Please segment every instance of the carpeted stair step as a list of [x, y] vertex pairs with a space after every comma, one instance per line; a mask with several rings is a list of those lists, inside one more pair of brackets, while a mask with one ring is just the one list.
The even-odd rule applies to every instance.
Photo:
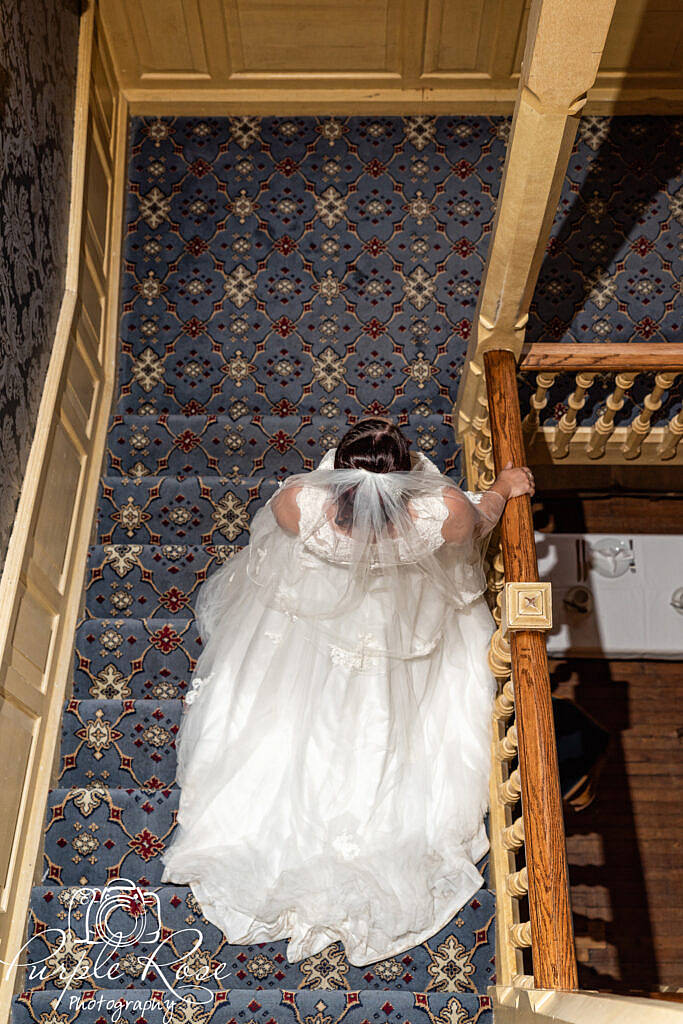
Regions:
[[[46, 864], [44, 882], [60, 885], [101, 885], [120, 876], [140, 885], [159, 885], [163, 868], [160, 855], [168, 844], [174, 827], [180, 792], [178, 788], [170, 786], [153, 793], [136, 788], [110, 790], [98, 781], [79, 787], [55, 789], [49, 794], [45, 843]], [[487, 863], [484, 884], [488, 886]]]
[[195, 623], [187, 618], [166, 617], [143, 619], [126, 618], [112, 619], [85, 619], [77, 626], [74, 659], [74, 681], [73, 694], [74, 698], [125, 699], [137, 697], [151, 697], [156, 700], [175, 698], [183, 695], [189, 685], [194, 667], [201, 651], [201, 643]]
[[369, 1020], [388, 1024], [434, 1024], [438, 1022], [456, 1022], [460, 1024], [492, 1024], [493, 1013], [489, 996], [475, 992], [434, 991], [434, 984], [429, 992], [413, 991], [347, 990], [343, 970], [332, 958], [327, 963], [322, 954], [311, 960], [308, 987], [295, 990], [277, 989], [269, 990], [231, 989], [202, 1006], [201, 998], [191, 994], [185, 998], [182, 990], [174, 996], [160, 980], [147, 987], [110, 989], [102, 992], [84, 990], [72, 993], [56, 988], [22, 993], [14, 999], [13, 1024], [34, 1024], [39, 1020], [64, 1024], [93, 1024], [105, 1021], [143, 1021], [147, 1024], [179, 1024], [190, 1021], [194, 1024], [233, 1024], [239, 1022], [258, 1024], [294, 1024], [305, 1021], [311, 1024], [366, 1024]]
[[174, 827], [179, 795], [178, 788], [168, 787], [153, 793], [136, 788], [110, 790], [101, 782], [88, 783], [82, 787], [58, 788], [49, 793], [45, 842], [45, 882], [61, 885], [102, 885], [120, 876], [145, 886], [160, 883], [163, 867], [159, 855], [168, 843]]
[[100, 782], [111, 789], [133, 787], [155, 790], [171, 787], [175, 783], [176, 765], [175, 740], [184, 710], [180, 699], [156, 701], [73, 699], [66, 703], [63, 719], [60, 771], [57, 783], [63, 787]]
[[[435, 348], [409, 336], [410, 314], [403, 324], [396, 320], [380, 338], [369, 339], [356, 327], [356, 345], [351, 337], [319, 341], [307, 352], [296, 332], [283, 341], [272, 333], [264, 348], [252, 331], [247, 339], [221, 340], [216, 321], [212, 322], [211, 337], [205, 332], [191, 340], [183, 335], [176, 320], [176, 341], [169, 346], [159, 339], [144, 337], [126, 344], [119, 365], [120, 393], [115, 412], [122, 415], [197, 414], [207, 413], [219, 415], [280, 414], [288, 409], [300, 417], [312, 410], [342, 420], [348, 407], [357, 415], [371, 408], [391, 409], [391, 415], [397, 419], [411, 414], [416, 405], [432, 405], [435, 410], [452, 405], [462, 365], [462, 355], [452, 356], [443, 348], [435, 360]], [[310, 326], [320, 319], [315, 315]]]
[[[114, 416], [108, 439], [107, 474], [138, 477], [142, 475], [159, 476], [167, 474], [226, 475], [236, 471], [247, 477], [257, 474], [282, 478], [289, 474], [310, 471], [318, 463], [322, 452], [335, 445], [347, 427], [318, 414], [299, 416], [254, 415], [236, 420], [227, 415], [195, 416], [171, 415], [158, 417], [134, 415]], [[452, 451], [454, 438], [450, 414], [406, 417], [401, 427], [417, 448], [432, 457], [447, 457]]]
[[246, 480], [237, 474], [234, 479], [215, 476], [192, 476], [183, 477], [155, 477], [145, 476], [137, 480], [119, 476], [102, 477], [98, 499], [98, 543], [172, 544], [176, 543], [225, 544], [246, 543], [250, 521], [256, 511], [277, 489], [277, 479], [256, 477]]
[[[208, 966], [209, 974], [204, 983], [209, 990], [266, 990], [296, 988], [302, 981], [301, 963], [289, 964], [286, 954], [287, 940], [247, 945], [229, 945], [222, 933], [206, 919], [188, 886], [134, 887], [114, 884], [107, 889], [103, 900], [101, 890], [88, 887], [39, 886], [33, 889], [29, 916], [26, 989], [40, 989], [68, 979], [68, 988], [90, 990], [136, 988], [146, 964], [151, 964], [145, 980], [150, 989], [163, 986], [163, 977], [185, 985], [193, 980], [192, 971]], [[427, 942], [394, 957], [361, 968], [349, 964], [338, 942], [325, 953], [309, 958], [310, 969], [302, 971], [310, 984], [331, 988], [336, 980], [350, 989], [399, 992], [422, 991], [434, 985], [438, 968], [442, 968], [437, 984], [451, 992], [468, 992], [475, 983], [482, 992], [492, 980], [494, 943], [494, 897], [483, 889], [460, 912]], [[60, 929], [84, 941], [82, 961], [76, 966], [61, 940]], [[94, 926], [98, 916], [109, 937], [119, 933], [126, 939], [116, 951], [104, 941], [95, 941]], [[172, 933], [159, 954], [158, 950], [162, 928]], [[52, 970], [39, 970], [49, 959]]]
[[239, 545], [213, 544], [205, 546], [186, 544], [152, 545], [95, 545], [89, 552], [86, 580], [86, 616], [95, 618], [152, 617], [194, 618], [194, 601], [202, 582], [228, 561], [232, 553], [239, 549]]

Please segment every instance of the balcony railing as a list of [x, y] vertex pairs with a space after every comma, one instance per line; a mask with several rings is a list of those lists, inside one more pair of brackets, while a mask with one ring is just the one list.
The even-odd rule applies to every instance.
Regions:
[[[523, 374], [535, 374], [535, 379], [529, 399], [529, 410], [523, 421], [524, 434], [530, 461], [586, 463], [601, 460], [611, 464], [646, 463], [683, 463], [683, 406], [681, 402], [680, 379], [683, 372], [683, 343], [591, 344], [530, 344], [524, 348], [518, 369]], [[586, 404], [595, 411], [593, 417], [585, 417]], [[548, 417], [548, 411], [555, 411], [557, 415]]]

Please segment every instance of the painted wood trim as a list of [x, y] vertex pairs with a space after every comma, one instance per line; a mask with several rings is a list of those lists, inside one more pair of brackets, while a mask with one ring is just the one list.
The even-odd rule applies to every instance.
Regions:
[[[570, 439], [567, 455], [559, 461], [553, 453], [558, 431], [556, 426], [540, 426], [526, 444], [528, 462], [535, 467], [549, 465], [560, 466], [621, 466], [625, 467], [644, 466], [655, 466], [663, 472], [669, 467], [683, 466], [683, 442], [679, 443], [674, 457], [667, 461], [662, 460], [659, 449], [666, 437], [667, 426], [654, 426], [643, 441], [640, 453], [635, 459], [626, 459], [623, 450], [629, 435], [629, 427], [617, 426], [607, 440], [603, 454], [598, 458], [594, 459], [589, 456], [587, 449], [593, 435], [593, 426], [579, 426]], [[680, 490], [680, 485], [676, 486], [677, 477], [671, 477], [671, 489]]]
[[76, 86], [74, 136], [72, 151], [72, 180], [68, 234], [68, 255], [65, 279], [65, 289], [37, 419], [36, 426], [14, 524], [0, 582], [0, 649], [5, 649], [12, 613], [11, 592], [16, 587], [24, 559], [43, 463], [46, 457], [47, 441], [53, 419], [56, 397], [67, 351], [75, 307], [80, 259], [80, 247], [86, 151], [89, 87], [89, 74], [83, 70], [90, 67], [92, 47], [92, 15], [89, 11], [82, 19], [79, 40], [77, 82]]
[[518, 368], [522, 371], [603, 371], [616, 373], [622, 371], [683, 371], [683, 342], [646, 342], [617, 344], [601, 343], [531, 343], [523, 347]]
[[[236, 0], [167, 0], [165, 7], [170, 30], [161, 21], [160, 8], [140, 0], [105, 0], [100, 7], [122, 87], [135, 115], [316, 114], [510, 114], [515, 102], [529, 3], [511, 0], [385, 0], [384, 34], [379, 27], [381, 4], [366, 3], [365, 20], [372, 22], [372, 56], [367, 51], [367, 33], [352, 33], [359, 5], [344, 3], [331, 6], [318, 40], [310, 29], [294, 35], [282, 13], [286, 10], [293, 25], [311, 11], [305, 0], [280, 0], [268, 6], [269, 20], [264, 5]], [[649, 36], [639, 6], [618, 9], [608, 42], [606, 67], [599, 69], [585, 108], [587, 114], [674, 113], [683, 109], [683, 80], [676, 62], [657, 42], [657, 33], [633, 66], [633, 43]], [[274, 40], [269, 23], [274, 12], [288, 39]], [[319, 44], [318, 61], [311, 59], [313, 37]], [[334, 37], [340, 46], [329, 46]]]
[[471, 428], [482, 389], [481, 369], [483, 354], [490, 349], [508, 349], [519, 355], [524, 341], [530, 305], [551, 229], [579, 122], [590, 89], [594, 85], [616, 0], [576, 0], [571, 5], [562, 0], [532, 0], [517, 98], [487, 259], [454, 413], [457, 435], [460, 441]]
[[[0, 897], [0, 959], [5, 963], [0, 978], [0, 1021], [9, 1018], [12, 995], [22, 976], [13, 966], [24, 938], [31, 887], [39, 870], [47, 795], [59, 739], [63, 702], [71, 681], [74, 635], [80, 604], [114, 385], [128, 110], [112, 73], [108, 82], [113, 111], [105, 153], [90, 136], [90, 127], [99, 115], [92, 75], [97, 53], [111, 70], [111, 57], [100, 49], [105, 45], [94, 5], [89, 6], [80, 21], [71, 193], [65, 290], [28, 463], [0, 586], [0, 723], [4, 738], [23, 756], [13, 764], [6, 762], [2, 801], [8, 811], [0, 841], [0, 862], [3, 866]], [[79, 282], [87, 272], [102, 289], [95, 347], [85, 320]], [[97, 157], [105, 168], [105, 187], [88, 179], [89, 161]], [[88, 210], [96, 202], [104, 237], [96, 238]]]
[[[512, 631], [509, 636], [515, 704], [529, 890], [529, 905], [535, 983], [540, 987], [556, 989], [577, 989], [578, 981], [570, 900], [562, 803], [545, 640], [540, 630]], [[526, 463], [517, 390], [515, 357], [511, 351], [494, 350], [484, 353], [484, 359], [493, 452], [496, 473], [510, 460], [517, 466]], [[538, 573], [530, 498], [525, 495], [508, 500], [501, 522], [501, 542], [506, 582], [538, 582]]]
[[[123, 93], [129, 105], [131, 116], [236, 116], [246, 114], [261, 116], [351, 116], [358, 115], [387, 116], [408, 116], [422, 114], [453, 116], [511, 116], [514, 111], [516, 91], [510, 88], [502, 89], [484, 87], [470, 88], [455, 85], [451, 88], [408, 87], [381, 88], [312, 86], [310, 82], [278, 82], [278, 89], [257, 85], [218, 89], [125, 88]], [[653, 97], [651, 93], [633, 94], [616, 89], [612, 90], [591, 90], [582, 114], [596, 116], [674, 116], [683, 114], [683, 90], [672, 90], [669, 96]]]
[[488, 993], [493, 1001], [495, 1024], [679, 1024], [683, 1016], [683, 1010], [680, 1003], [656, 999], [617, 995], [589, 991], [573, 992], [550, 991], [532, 987], [518, 987], [497, 985], [489, 988]]

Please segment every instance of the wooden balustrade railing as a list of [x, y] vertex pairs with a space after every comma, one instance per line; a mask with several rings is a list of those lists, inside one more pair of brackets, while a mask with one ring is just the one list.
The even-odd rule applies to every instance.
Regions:
[[683, 371], [683, 343], [674, 342], [656, 343], [617, 343], [532, 343], [524, 345], [519, 363], [519, 370], [548, 371], [597, 371], [615, 372], [631, 370], [641, 372], [665, 370], [679, 372]]
[[[683, 372], [683, 343], [662, 343], [594, 344], [535, 343], [524, 347], [518, 369], [523, 372], [536, 371], [536, 388], [530, 399], [530, 409], [523, 424], [528, 443], [538, 461], [549, 454], [553, 461], [564, 460], [571, 454], [573, 462], [585, 462], [602, 459], [615, 463], [627, 463], [639, 460], [652, 464], [683, 461], [683, 406], [662, 423], [654, 424], [653, 420]], [[555, 426], [541, 426], [541, 414], [548, 404], [550, 390], [560, 374], [574, 373], [574, 384], [563, 400], [564, 409]], [[584, 426], [580, 425], [580, 413], [597, 376], [614, 373], [614, 384], [606, 397], [595, 422]], [[631, 421], [617, 427], [616, 416], [632, 398], [634, 386], [639, 376], [646, 373], [656, 375], [642, 399], [641, 408]]]
[[[488, 554], [489, 595], [497, 627], [490, 644], [489, 664], [500, 685], [494, 708], [490, 808], [491, 862], [497, 896], [497, 984], [558, 989], [577, 988], [577, 973], [569, 893], [563, 815], [544, 634], [548, 584], [539, 583], [529, 497], [509, 501]], [[470, 429], [462, 436], [469, 486], [482, 490], [491, 486], [499, 469], [510, 459], [516, 465], [569, 459], [573, 464], [598, 459], [615, 464], [638, 460], [652, 465], [683, 462], [683, 408], [664, 421], [652, 423], [683, 371], [683, 344], [551, 344], [525, 345], [519, 366], [512, 351], [494, 350], [483, 354], [484, 374], [479, 376]], [[540, 426], [540, 417], [556, 384], [568, 373], [575, 375], [555, 427]], [[582, 426], [579, 416], [596, 378], [609, 383], [614, 380], [593, 423]], [[518, 393], [518, 372], [536, 372], [536, 385], [525, 420], [521, 420]], [[645, 389], [640, 381], [639, 411], [629, 419], [619, 415], [643, 372], [651, 375]], [[513, 599], [530, 606], [530, 618], [521, 614], [513, 624], [510, 605]], [[531, 948], [533, 980], [526, 975], [524, 950]]]
[[[509, 500], [500, 523], [500, 548], [490, 560], [490, 590], [496, 597], [493, 614], [500, 627], [493, 636], [489, 661], [501, 688], [494, 707], [494, 742], [492, 748], [491, 848], [496, 887], [499, 940], [497, 946], [499, 984], [508, 984], [523, 975], [522, 948], [531, 947], [535, 985], [542, 988], [575, 989], [578, 983], [569, 892], [562, 805], [544, 633], [538, 628], [519, 628], [528, 609], [531, 623], [536, 622], [547, 584], [539, 584], [530, 501], [527, 495]], [[478, 487], [488, 486], [496, 473], [510, 458], [514, 465], [524, 465], [525, 459], [514, 355], [507, 351], [489, 351], [484, 358], [489, 415], [481, 402], [479, 432], [474, 455]], [[511, 607], [501, 608], [503, 593], [520, 599], [520, 621], [511, 629]], [[520, 920], [519, 901], [528, 896], [529, 921]], [[517, 866], [522, 849], [526, 857], [525, 865]], [[522, 816], [514, 811], [521, 798]]]

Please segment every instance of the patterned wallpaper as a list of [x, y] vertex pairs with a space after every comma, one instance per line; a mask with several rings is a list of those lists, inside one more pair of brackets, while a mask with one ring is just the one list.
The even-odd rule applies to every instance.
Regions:
[[63, 292], [67, 249], [71, 157], [78, 35], [78, 3], [74, 0], [0, 0], [0, 213], [0, 461], [3, 477], [0, 493], [0, 564], [4, 560], [34, 429]]

